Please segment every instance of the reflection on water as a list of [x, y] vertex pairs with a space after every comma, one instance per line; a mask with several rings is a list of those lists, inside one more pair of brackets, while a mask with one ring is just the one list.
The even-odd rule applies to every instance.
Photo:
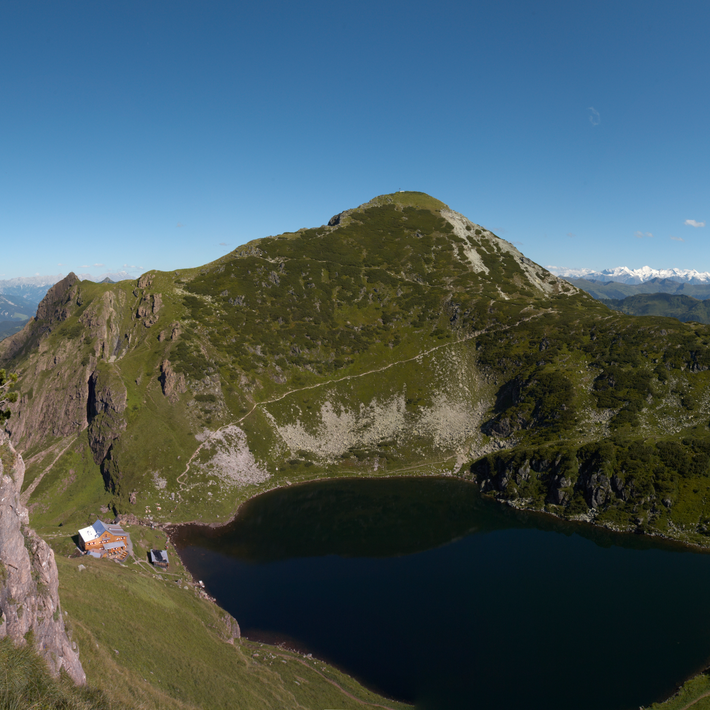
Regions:
[[453, 479], [413, 479], [329, 481], [277, 490], [248, 502], [231, 525], [218, 529], [187, 525], [173, 536], [186, 566], [239, 622], [245, 635], [271, 641], [287, 640], [339, 666], [372, 688], [423, 708], [492, 708], [633, 710], [671, 692], [678, 681], [703, 667], [710, 653], [710, 556], [692, 553], [639, 536], [620, 535], [524, 513], [481, 499], [474, 486]]

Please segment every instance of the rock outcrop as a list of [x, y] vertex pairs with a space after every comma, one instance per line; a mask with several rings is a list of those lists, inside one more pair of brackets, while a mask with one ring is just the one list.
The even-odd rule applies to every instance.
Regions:
[[149, 272], [142, 275], [137, 281], [137, 288], [142, 289], [150, 288], [152, 284], [155, 275]]
[[49, 335], [63, 324], [81, 304], [80, 282], [72, 272], [64, 279], [53, 286], [39, 305], [36, 315], [21, 332], [0, 342], [0, 361], [5, 362], [23, 352], [36, 351], [36, 356], [31, 367], [23, 376], [28, 380], [41, 381], [41, 385], [21, 394], [19, 402], [7, 427], [15, 443], [20, 442], [23, 449], [33, 446], [45, 436], [64, 437], [82, 430], [87, 426], [86, 411], [86, 401], [88, 393], [88, 368], [77, 355], [77, 340], [79, 333], [77, 329], [71, 330], [55, 349], [48, 342]]
[[72, 312], [72, 305], [80, 300], [78, 287], [79, 279], [73, 272], [49, 289], [43, 300], [39, 304], [36, 316], [30, 320], [22, 330], [0, 342], [0, 359], [10, 359], [29, 349], [34, 345], [44, 336], [68, 318]]
[[163, 393], [172, 403], [176, 403], [178, 399], [178, 395], [187, 392], [187, 387], [184, 374], [175, 372], [170, 362], [166, 359], [161, 364], [161, 371], [160, 380]]
[[136, 317], [142, 320], [145, 327], [150, 327], [156, 323], [158, 319], [158, 313], [163, 305], [161, 294], [146, 294], [142, 299], [138, 306], [136, 313]]
[[[542, 446], [539, 450], [505, 451], [487, 455], [472, 464], [470, 468], [470, 478], [479, 485], [481, 492], [490, 494], [500, 500], [511, 502], [536, 499], [539, 506], [558, 506], [571, 516], [594, 517], [599, 511], [620, 506], [633, 498], [638, 506], [647, 501], [660, 503], [661, 496], [652, 488], [645, 487], [631, 475], [613, 473], [615, 456], [611, 447], [599, 449], [593, 446], [588, 451], [583, 447], [565, 450]], [[672, 498], [668, 497], [661, 502], [668, 508], [673, 504]], [[558, 509], [552, 508], [552, 512], [559, 513]]]
[[[90, 435], [96, 445], [91, 447], [101, 451], [104, 440], [109, 444], [125, 426], [120, 414], [125, 408], [125, 388], [119, 379], [109, 375], [115, 370], [111, 364], [106, 373], [113, 389], [113, 395], [106, 381], [97, 382], [98, 373], [103, 367], [121, 358], [131, 343], [133, 333], [120, 326], [128, 299], [122, 291], [107, 291], [89, 303], [83, 303], [81, 283], [73, 273], [51, 288], [38, 308], [37, 315], [22, 332], [0, 342], [0, 361], [5, 362], [24, 350], [36, 353], [22, 376], [24, 380], [42, 384], [22, 393], [7, 428], [14, 442], [24, 451], [48, 434], [60, 438], [76, 434], [93, 423]], [[63, 322], [83, 306], [77, 321], [68, 331]], [[60, 339], [52, 339], [52, 333], [62, 326], [64, 330]]]
[[50, 288], [45, 297], [40, 303], [37, 310], [36, 320], [44, 322], [48, 326], [61, 322], [67, 319], [71, 312], [70, 306], [76, 295], [75, 285], [79, 283], [78, 277], [73, 272]]
[[126, 409], [127, 399], [127, 393], [126, 388], [114, 366], [103, 363], [93, 372], [89, 380], [89, 387], [87, 409], [89, 442], [95, 463], [100, 464], [105, 458], [112, 443], [126, 427], [126, 423], [123, 413]]
[[88, 305], [79, 319], [84, 327], [84, 335], [92, 339], [94, 358], [97, 361], [102, 359], [111, 360], [111, 358], [120, 359], [125, 352], [131, 340], [131, 333], [121, 329], [122, 316], [128, 300], [125, 293], [119, 290], [114, 291], [107, 291]]
[[62, 669], [78, 684], [84, 684], [86, 680], [75, 643], [70, 641], [65, 628], [58, 595], [58, 574], [53, 551], [29, 526], [28, 510], [20, 503], [20, 492], [24, 476], [24, 461], [14, 450], [4, 434], [0, 433], [0, 510], [0, 638], [8, 636], [17, 644], [26, 644], [31, 638], [37, 651], [47, 662], [51, 671], [57, 676]]

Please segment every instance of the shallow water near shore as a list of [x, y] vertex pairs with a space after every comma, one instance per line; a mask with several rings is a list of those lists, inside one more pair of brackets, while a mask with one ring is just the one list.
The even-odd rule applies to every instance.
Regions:
[[373, 689], [422, 709], [633, 710], [668, 696], [682, 680], [706, 667], [710, 655], [710, 556], [640, 536], [618, 534], [513, 510], [482, 498], [473, 485], [448, 477], [325, 481], [275, 490], [245, 503], [235, 521], [222, 528], [189, 525], [177, 529], [172, 537], [187, 568], [240, 624], [244, 636], [274, 643], [279, 641], [332, 663]]

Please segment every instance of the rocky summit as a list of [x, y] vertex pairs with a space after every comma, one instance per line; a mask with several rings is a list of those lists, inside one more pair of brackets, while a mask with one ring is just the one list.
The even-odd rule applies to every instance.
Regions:
[[152, 522], [226, 521], [242, 501], [265, 490], [306, 480], [339, 476], [445, 474], [471, 479], [484, 494], [516, 506], [624, 530], [639, 530], [705, 545], [710, 525], [702, 500], [710, 490], [709, 332], [707, 326], [658, 317], [634, 317], [614, 312], [522, 255], [514, 246], [424, 193], [404, 192], [381, 196], [335, 215], [322, 226], [255, 240], [202, 267], [171, 272], [148, 272], [135, 282], [91, 283], [70, 275], [50, 290], [33, 319], [21, 332], [0, 343], [0, 364], [20, 374], [20, 397], [7, 426], [28, 464], [24, 497], [35, 519], [46, 525], [83, 524], [98, 507]]

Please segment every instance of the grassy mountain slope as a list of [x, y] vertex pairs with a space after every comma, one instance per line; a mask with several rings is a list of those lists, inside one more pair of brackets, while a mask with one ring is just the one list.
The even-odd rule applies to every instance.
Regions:
[[68, 677], [54, 678], [50, 673], [44, 660], [30, 646], [16, 647], [9, 637], [0, 640], [0, 707], [9, 710], [41, 709], [50, 710], [118, 710], [119, 706], [111, 701], [102, 691], [95, 688], [76, 687]]
[[29, 320], [29, 318], [22, 320], [0, 320], [0, 340], [1, 340], [20, 331]]
[[[82, 651], [82, 661], [91, 684], [118, 707], [181, 710], [204, 708], [256, 709], [333, 707], [352, 710], [376, 704], [393, 709], [408, 707], [400, 703], [383, 700], [348, 677], [318, 661], [284, 649], [236, 638], [234, 621], [179, 575], [153, 571], [147, 564], [118, 565], [108, 560], [84, 562], [85, 569], [81, 569], [82, 560], [59, 558], [62, 601], [74, 638]], [[86, 598], [101, 598], [102, 604], [86, 604]], [[150, 535], [152, 531], [141, 532], [133, 528], [136, 535]], [[107, 606], [115, 610], [111, 615], [106, 613]]]
[[617, 300], [641, 294], [663, 293], [689, 296], [701, 300], [710, 299], [710, 284], [693, 284], [666, 279], [655, 278], [639, 284], [627, 284], [615, 282], [605, 282], [593, 280], [568, 278], [567, 280], [578, 288], [601, 300], [613, 299]]
[[[25, 330], [0, 343], [0, 363], [20, 372], [20, 398], [8, 426], [27, 463], [24, 492], [36, 529], [53, 534], [56, 547], [68, 550], [70, 536], [103, 509], [134, 515], [143, 522], [225, 521], [245, 499], [274, 487], [317, 478], [437, 472], [469, 477], [486, 494], [514, 505], [621, 529], [649, 531], [705, 546], [710, 524], [704, 500], [710, 491], [710, 329], [659, 317], [636, 318], [615, 312], [527, 259], [511, 245], [423, 193], [395, 193], [334, 216], [327, 225], [257, 240], [202, 268], [145, 274], [136, 282], [96, 284], [69, 277], [52, 288]], [[95, 619], [85, 618], [87, 633], [99, 637]]]
[[[477, 367], [475, 332], [505, 330], [522, 319], [539, 319], [562, 294], [580, 310], [590, 301], [527, 260], [509, 245], [425, 195], [400, 193], [341, 214], [334, 225], [256, 241], [199, 270], [148, 274], [138, 281], [107, 285], [67, 280], [52, 290], [33, 324], [3, 344], [4, 358], [22, 370], [21, 401], [10, 426], [28, 461], [27, 483], [38, 522], [83, 524], [93, 501], [160, 519], [227, 519], [241, 500], [275, 484], [322, 475], [347, 475], [376, 468], [382, 472], [446, 461], [449, 468], [485, 443], [479, 429], [496, 387]], [[109, 495], [99, 493], [105, 481]]]
[[14, 647], [9, 638], [0, 640], [0, 708], [45, 708], [49, 710], [115, 710], [134, 707], [143, 710], [196, 710], [200, 708], [269, 709], [278, 707], [300, 709], [328, 707], [356, 710], [373, 706], [395, 710], [409, 706], [378, 697], [342, 673], [318, 661], [280, 647], [273, 647], [236, 638], [234, 621], [178, 574], [156, 573], [146, 564], [117, 565], [110, 561], [70, 559], [59, 556], [62, 606], [73, 638], [81, 650], [89, 686], [77, 689], [65, 675], [58, 679], [51, 677], [44, 661], [28, 647]]
[[656, 315], [676, 318], [682, 322], [694, 321], [706, 324], [710, 323], [710, 301], [703, 301], [689, 296], [660, 293], [654, 294], [643, 294], [632, 296], [619, 300], [609, 300], [605, 302], [610, 308], [631, 315]]

